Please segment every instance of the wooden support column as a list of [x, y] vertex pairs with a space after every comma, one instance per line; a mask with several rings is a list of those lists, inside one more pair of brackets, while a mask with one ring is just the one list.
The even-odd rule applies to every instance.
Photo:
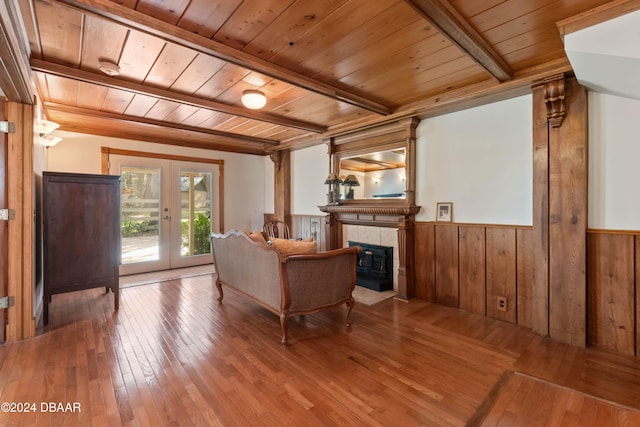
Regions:
[[547, 83], [547, 98], [557, 99], [561, 95], [566, 106], [563, 119], [559, 124], [556, 118], [550, 117], [549, 138], [549, 331], [552, 338], [574, 345], [586, 346], [586, 241], [587, 219], [587, 138], [588, 114], [586, 89], [580, 86], [575, 78], [561, 79]]
[[270, 154], [270, 158], [274, 163], [274, 213], [275, 219], [285, 221], [291, 230], [292, 225], [291, 214], [291, 173], [290, 150], [282, 150], [280, 151], [275, 151]]
[[534, 127], [533, 131], [534, 159], [532, 274], [530, 287], [519, 290], [523, 298], [519, 306], [526, 312], [518, 313], [521, 323], [539, 333], [569, 344], [580, 346], [586, 346], [586, 240], [587, 218], [587, 133], [588, 120], [587, 93], [574, 78], [566, 79], [564, 75], [557, 75], [545, 80], [542, 86], [533, 89], [533, 107]]
[[533, 89], [533, 204], [531, 248], [531, 276], [528, 285], [518, 284], [518, 323], [523, 326], [531, 328], [534, 332], [544, 336], [549, 335], [549, 198], [549, 129], [545, 99], [545, 87], [543, 85]]

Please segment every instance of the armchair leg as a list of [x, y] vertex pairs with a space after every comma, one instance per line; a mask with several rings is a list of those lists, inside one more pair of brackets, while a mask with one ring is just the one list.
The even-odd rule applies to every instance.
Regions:
[[281, 344], [286, 346], [287, 342], [288, 322], [288, 316], [286, 313], [282, 312], [281, 314], [280, 312], [280, 320], [282, 333], [282, 337]]
[[355, 305], [355, 301], [353, 297], [351, 296], [347, 302], [347, 306], [346, 325], [349, 326], [351, 325], [351, 321], [350, 316], [353, 309]]
[[219, 293], [218, 302], [222, 302], [223, 298], [223, 293], [222, 286], [219, 280], [215, 280], [217, 281], [215, 283]]

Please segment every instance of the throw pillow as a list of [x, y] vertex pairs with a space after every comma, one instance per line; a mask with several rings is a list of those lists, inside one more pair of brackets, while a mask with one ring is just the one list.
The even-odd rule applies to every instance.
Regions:
[[262, 233], [258, 230], [254, 230], [253, 232], [250, 232], [246, 229], [242, 231], [250, 238], [254, 241], [261, 243], [266, 245], [267, 243]]
[[292, 254], [317, 253], [317, 246], [315, 241], [301, 241], [276, 238], [271, 239], [272, 246], [276, 247], [280, 252], [287, 255]]

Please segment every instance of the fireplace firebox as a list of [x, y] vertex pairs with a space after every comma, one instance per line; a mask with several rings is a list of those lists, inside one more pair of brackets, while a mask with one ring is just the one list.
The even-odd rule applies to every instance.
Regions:
[[356, 266], [356, 284], [380, 292], [393, 289], [393, 247], [375, 245], [357, 242], [349, 241], [348, 246], [359, 246], [363, 249], [358, 255]]

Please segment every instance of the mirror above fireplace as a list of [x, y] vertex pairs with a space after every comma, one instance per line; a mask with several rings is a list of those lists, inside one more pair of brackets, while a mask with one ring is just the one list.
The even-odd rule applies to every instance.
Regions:
[[[339, 174], [343, 181], [340, 199], [370, 199], [393, 198], [404, 198], [406, 189], [406, 147], [400, 147], [396, 149], [359, 154], [341, 158]], [[350, 186], [351, 181], [345, 181], [345, 177], [354, 176], [358, 182], [357, 186]], [[348, 196], [352, 189], [353, 197]]]
[[[412, 118], [390, 122], [386, 124], [334, 137], [330, 142], [329, 150], [331, 154], [331, 171], [337, 174], [343, 181], [348, 177], [347, 183], [340, 186], [340, 196], [338, 204], [344, 206], [364, 206], [377, 205], [414, 206], [415, 172], [415, 130], [419, 121]], [[354, 177], [357, 183], [353, 184]]]

